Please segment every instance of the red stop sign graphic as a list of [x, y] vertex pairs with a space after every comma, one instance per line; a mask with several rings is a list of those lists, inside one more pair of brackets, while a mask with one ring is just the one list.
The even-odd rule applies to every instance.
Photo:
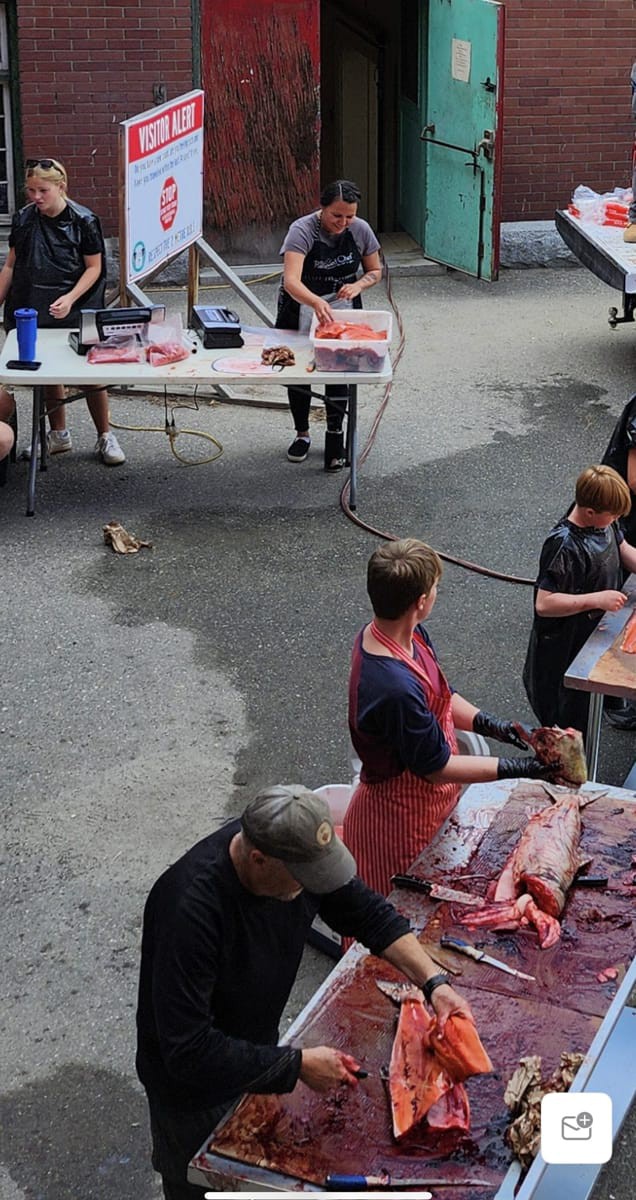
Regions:
[[168, 177], [163, 184], [160, 196], [160, 221], [163, 229], [166, 231], [173, 225], [176, 215], [178, 206], [178, 191], [176, 182], [173, 177]]

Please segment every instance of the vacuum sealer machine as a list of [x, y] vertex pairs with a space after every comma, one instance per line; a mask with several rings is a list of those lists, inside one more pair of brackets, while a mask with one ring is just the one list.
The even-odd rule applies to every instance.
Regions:
[[79, 355], [86, 355], [91, 346], [97, 345], [109, 338], [137, 337], [141, 341], [148, 325], [164, 321], [166, 312], [165, 305], [150, 305], [146, 307], [115, 308], [91, 310], [81, 310], [80, 317], [79, 330], [71, 330], [68, 338], [69, 344]]
[[197, 334], [205, 349], [241, 348], [244, 344], [239, 317], [235, 312], [225, 307], [214, 307], [194, 305], [190, 315], [190, 326]]

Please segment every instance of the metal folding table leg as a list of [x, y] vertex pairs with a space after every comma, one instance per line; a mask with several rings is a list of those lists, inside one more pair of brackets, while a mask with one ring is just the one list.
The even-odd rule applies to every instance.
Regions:
[[590, 781], [596, 781], [597, 775], [603, 704], [603, 695], [599, 693], [590, 693], [588, 724], [585, 749], [588, 769], [588, 777]]
[[38, 450], [38, 438], [40, 447], [40, 470], [46, 470], [46, 452], [45, 425], [43, 401], [43, 389], [38, 386], [33, 386], [31, 454], [29, 465], [27, 488], [27, 503], [26, 516], [33, 516], [35, 511], [35, 493]]
[[357, 460], [358, 444], [357, 421], [357, 385], [348, 385], [348, 408], [347, 431], [347, 457], [350, 468], [350, 489], [349, 506], [354, 511], [357, 506]]

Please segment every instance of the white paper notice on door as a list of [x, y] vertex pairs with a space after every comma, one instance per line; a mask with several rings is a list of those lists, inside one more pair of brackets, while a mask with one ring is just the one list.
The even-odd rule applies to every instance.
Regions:
[[468, 83], [470, 78], [471, 56], [471, 42], [464, 40], [452, 38], [452, 78], [463, 82]]

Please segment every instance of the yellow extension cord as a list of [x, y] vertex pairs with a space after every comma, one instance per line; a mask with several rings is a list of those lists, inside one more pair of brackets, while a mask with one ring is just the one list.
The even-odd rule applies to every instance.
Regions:
[[[205, 465], [215, 461], [223, 454], [223, 445], [214, 437], [206, 432], [187, 429], [176, 430], [173, 417], [172, 425], [166, 421], [165, 426], [153, 427], [123, 425], [110, 420], [111, 427], [118, 430], [137, 432], [155, 432], [164, 433], [168, 436], [172, 453], [177, 460], [187, 466]], [[207, 440], [213, 443], [217, 448], [217, 452], [205, 458], [193, 460], [187, 459], [175, 449], [175, 441], [179, 435], [186, 435]]]
[[[186, 290], [186, 285], [168, 285], [164, 286], [158, 285], [155, 286], [151, 285], [146, 290], [150, 292], [153, 291], [165, 292], [174, 291], [182, 291]], [[282, 269], [262, 276], [254, 278], [249, 281], [250, 286], [257, 283], [266, 282], [282, 275]], [[216, 284], [200, 285], [198, 289], [200, 291], [219, 290], [228, 289], [233, 285], [226, 283]]]

